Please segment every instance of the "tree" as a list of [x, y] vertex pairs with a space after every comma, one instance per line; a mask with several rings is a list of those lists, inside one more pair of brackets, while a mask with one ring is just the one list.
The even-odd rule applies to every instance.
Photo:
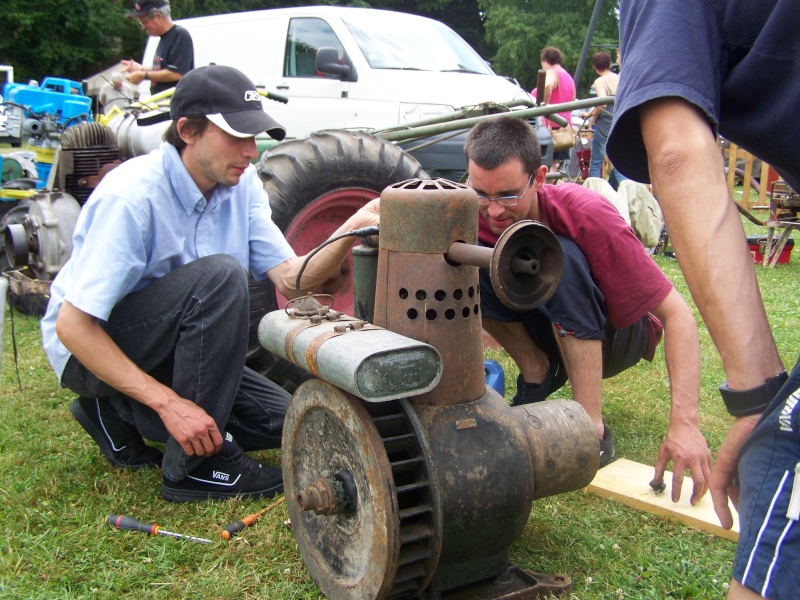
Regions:
[[[18, 80], [37, 79], [50, 75], [78, 80], [103, 69], [123, 58], [140, 57], [147, 37], [136, 20], [126, 18], [134, 0], [3, 0], [3, 8], [0, 12], [0, 62], [13, 65]], [[447, 24], [469, 42], [484, 58], [492, 60], [496, 72], [516, 78], [528, 90], [535, 85], [541, 49], [550, 44], [559, 47], [565, 55], [565, 68], [574, 73], [596, 0], [417, 0], [320, 0], [322, 4], [372, 7], [408, 12], [434, 18]], [[176, 19], [229, 12], [307, 5], [309, 0], [171, 0], [172, 15]], [[595, 34], [594, 52], [604, 43], [614, 46], [618, 41], [617, 0], [607, 0]], [[590, 61], [584, 67], [584, 76], [579, 84], [579, 96], [586, 96], [594, 75]]]
[[[596, 0], [561, 0], [557, 2], [546, 0], [479, 0], [479, 4], [485, 12], [486, 35], [490, 42], [496, 44], [498, 49], [492, 60], [496, 71], [519, 80], [522, 86], [529, 90], [535, 87], [538, 70], [541, 66], [540, 55], [542, 49], [548, 46], [555, 46], [561, 50], [565, 58], [564, 66], [571, 74], [575, 72]], [[593, 37], [593, 44], [588, 55], [581, 80], [578, 84], [578, 97], [587, 97], [590, 86], [596, 76], [591, 64], [591, 55], [598, 50], [617, 46], [619, 37], [618, 22], [618, 0], [609, 0], [604, 3], [603, 10]]]
[[129, 3], [122, 0], [107, 0], [101, 3], [94, 0], [4, 0], [0, 16], [0, 63], [14, 65], [16, 80], [42, 79], [45, 75], [79, 79], [108, 66], [123, 57], [141, 54], [142, 36], [137, 23], [131, 23], [125, 16]]

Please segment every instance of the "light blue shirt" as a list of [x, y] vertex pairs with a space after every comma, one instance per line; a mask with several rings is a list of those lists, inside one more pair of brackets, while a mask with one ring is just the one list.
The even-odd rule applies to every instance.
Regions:
[[73, 252], [51, 285], [51, 297], [41, 325], [43, 345], [52, 366], [60, 380], [70, 354], [57, 337], [54, 324], [64, 299], [79, 309], [101, 320], [107, 320], [114, 306], [125, 296], [142, 288], [171, 271], [198, 258], [214, 254], [229, 254], [261, 281], [267, 271], [296, 255], [272, 220], [268, 197], [253, 165], [248, 168], [235, 187], [217, 185], [208, 202], [191, 178], [174, 146], [163, 143], [160, 148], [144, 156], [126, 161], [105, 176], [80, 212], [73, 236]]

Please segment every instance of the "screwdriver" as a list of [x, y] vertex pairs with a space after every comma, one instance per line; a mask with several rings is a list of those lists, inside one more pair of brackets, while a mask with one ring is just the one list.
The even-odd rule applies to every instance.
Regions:
[[212, 543], [212, 541], [207, 539], [179, 534], [162, 530], [157, 524], [149, 524], [143, 523], [132, 517], [120, 515], [110, 515], [105, 519], [108, 524], [118, 529], [122, 529], [140, 532], [152, 535], [160, 535], [202, 543]]
[[248, 515], [241, 520], [231, 523], [225, 527], [220, 534], [223, 539], [228, 540], [234, 535], [252, 524], [260, 517], [273, 508], [279, 505], [285, 501], [285, 496], [259, 511]]

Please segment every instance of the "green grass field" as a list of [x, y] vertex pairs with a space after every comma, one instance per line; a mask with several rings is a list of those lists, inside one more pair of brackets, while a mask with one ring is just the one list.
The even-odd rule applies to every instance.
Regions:
[[[40, 345], [37, 319], [14, 313], [14, 325], [6, 308], [3, 342], [0, 437], [0, 513], [5, 532], [0, 545], [0, 597], [25, 599], [118, 598], [321, 598], [299, 555], [291, 530], [285, 526], [286, 508], [282, 504], [228, 543], [218, 535], [224, 525], [267, 506], [267, 502], [172, 504], [160, 499], [161, 476], [158, 470], [115, 472], [67, 410], [73, 394], [57, 385]], [[572, 598], [724, 598], [735, 544], [666, 519], [640, 512], [580, 490], [535, 502], [524, 535], [512, 545], [512, 561], [520, 567], [538, 572], [567, 574], [573, 581]], [[653, 363], [641, 364], [604, 383], [604, 415], [614, 434], [619, 456], [653, 465], [667, 425], [669, 408], [668, 381], [661, 347]], [[782, 357], [788, 366], [794, 363], [800, 326], [800, 256], [795, 254], [790, 265], [768, 270], [755, 266]], [[713, 451], [723, 438], [730, 420], [719, 399], [717, 387], [724, 379], [718, 356], [699, 318], [702, 353], [701, 426]], [[174, 532], [214, 539], [209, 545], [114, 530], [103, 521], [111, 513], [131, 515]], [[692, 304], [675, 260], [660, 256], [655, 260]], [[502, 353], [493, 350], [486, 355], [500, 360], [505, 368], [508, 398], [513, 394], [517, 372]], [[279, 464], [278, 452], [258, 454], [263, 461]], [[15, 366], [12, 331], [19, 357]], [[707, 243], [714, 244], [713, 232], [709, 232]], [[570, 396], [568, 386], [558, 396]], [[746, 224], [749, 234], [757, 230]]]

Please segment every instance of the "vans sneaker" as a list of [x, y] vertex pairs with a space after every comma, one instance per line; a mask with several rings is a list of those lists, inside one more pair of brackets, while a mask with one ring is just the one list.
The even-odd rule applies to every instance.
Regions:
[[602, 468], [612, 462], [617, 458], [612, 435], [610, 429], [604, 425], [604, 433], [603, 437], [600, 441], [600, 460], [598, 468]]
[[236, 442], [226, 435], [226, 439], [220, 452], [204, 460], [183, 480], [175, 482], [163, 477], [162, 496], [165, 500], [173, 502], [187, 502], [211, 499], [225, 499], [237, 497], [244, 499], [270, 498], [283, 490], [281, 467], [266, 466], [253, 459], [246, 456]]
[[161, 467], [163, 455], [161, 451], [146, 444], [134, 425], [122, 420], [106, 400], [78, 396], [70, 405], [70, 411], [78, 422], [94, 440], [113, 467], [126, 468]]

